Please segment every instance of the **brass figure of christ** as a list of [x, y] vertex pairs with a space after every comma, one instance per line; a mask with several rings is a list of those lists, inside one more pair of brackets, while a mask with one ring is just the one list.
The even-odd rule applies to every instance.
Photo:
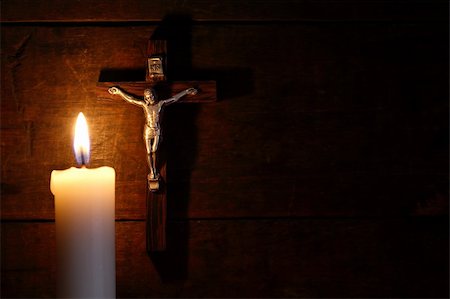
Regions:
[[145, 89], [143, 99], [138, 99], [126, 93], [117, 87], [112, 87], [107, 90], [111, 95], [119, 95], [126, 101], [139, 107], [143, 108], [146, 119], [143, 135], [146, 147], [148, 164], [151, 172], [148, 175], [148, 186], [151, 191], [158, 191], [159, 187], [159, 175], [157, 169], [156, 158], [161, 136], [161, 127], [160, 123], [164, 106], [177, 102], [182, 97], [186, 95], [195, 95], [198, 91], [194, 88], [190, 88], [183, 91], [166, 100], [156, 101], [155, 93], [153, 89]]

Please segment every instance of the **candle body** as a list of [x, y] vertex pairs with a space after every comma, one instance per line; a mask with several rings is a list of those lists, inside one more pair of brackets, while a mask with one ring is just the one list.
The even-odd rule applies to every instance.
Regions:
[[50, 187], [55, 197], [55, 217], [58, 260], [57, 264], [58, 282], [58, 292], [61, 297], [72, 298], [115, 298], [115, 285], [115, 170], [110, 167], [103, 167], [92, 169], [72, 167], [66, 170], [56, 170], [52, 172]]

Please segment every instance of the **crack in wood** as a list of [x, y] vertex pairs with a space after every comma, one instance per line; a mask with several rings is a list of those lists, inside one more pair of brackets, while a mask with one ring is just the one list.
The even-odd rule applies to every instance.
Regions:
[[10, 79], [11, 85], [11, 89], [12, 97], [16, 105], [16, 110], [19, 114], [23, 114], [24, 110], [24, 106], [21, 106], [19, 98], [17, 92], [19, 90], [18, 86], [17, 71], [21, 64], [21, 61], [24, 56], [24, 54], [31, 37], [31, 34], [28, 34], [22, 38], [19, 42], [13, 49], [14, 53], [12, 55], [8, 55], [8, 64], [10, 73], [11, 81]]
[[34, 139], [34, 123], [30, 121], [26, 123], [26, 127], [27, 145], [27, 156], [30, 157], [32, 156]]
[[67, 66], [74, 76], [76, 80], [81, 88], [85, 93], [88, 93], [88, 91], [82, 81], [83, 81], [83, 79], [82, 77], [75, 68], [71, 64], [69, 59], [64, 59], [64, 62]]

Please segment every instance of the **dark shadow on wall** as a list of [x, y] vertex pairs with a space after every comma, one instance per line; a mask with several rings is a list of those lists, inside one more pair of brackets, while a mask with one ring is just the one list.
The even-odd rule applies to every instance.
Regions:
[[[162, 150], [167, 158], [167, 249], [163, 252], [150, 253], [150, 256], [163, 282], [183, 281], [188, 277], [189, 237], [190, 224], [188, 212], [191, 190], [191, 172], [195, 166], [198, 149], [198, 131], [195, 125], [201, 104], [192, 104], [184, 103], [167, 107], [165, 113], [165, 120], [163, 125], [164, 135]], [[217, 80], [217, 93], [218, 99], [223, 100], [250, 93], [253, 88], [251, 71], [247, 69], [207, 70], [193, 69], [192, 64], [192, 35], [193, 21], [189, 15], [170, 15], [165, 17], [161, 24], [152, 34], [151, 39], [158, 40], [167, 40], [167, 77], [169, 81]]]
[[[178, 282], [186, 280], [188, 275], [189, 239], [189, 232], [190, 224], [188, 212], [191, 190], [191, 172], [195, 165], [198, 151], [198, 142], [197, 129], [195, 125], [201, 104], [189, 103], [182, 103], [165, 107], [162, 125], [163, 134], [158, 156], [158, 165], [166, 165], [167, 176], [165, 182], [167, 189], [167, 201], [166, 250], [159, 252], [149, 252], [148, 254], [160, 276], [162, 282]], [[217, 99], [226, 100], [253, 92], [252, 71], [243, 67], [210, 70], [202, 69], [193, 69], [192, 64], [192, 30], [194, 23], [190, 15], [167, 15], [149, 39], [167, 41], [167, 63], [166, 76], [168, 81], [182, 81], [213, 80], [217, 81]], [[145, 81], [145, 67], [141, 69], [105, 69], [101, 71], [99, 81], [104, 82]], [[156, 84], [154, 88], [159, 100], [168, 98], [173, 94], [168, 84]]]

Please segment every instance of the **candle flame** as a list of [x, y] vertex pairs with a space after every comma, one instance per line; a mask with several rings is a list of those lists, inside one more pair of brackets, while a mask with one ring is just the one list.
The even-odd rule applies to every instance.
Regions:
[[74, 144], [73, 142], [75, 157], [78, 164], [83, 165], [87, 164], [89, 162], [90, 146], [88, 128], [86, 120], [82, 112], [80, 112], [77, 118], [75, 129]]

